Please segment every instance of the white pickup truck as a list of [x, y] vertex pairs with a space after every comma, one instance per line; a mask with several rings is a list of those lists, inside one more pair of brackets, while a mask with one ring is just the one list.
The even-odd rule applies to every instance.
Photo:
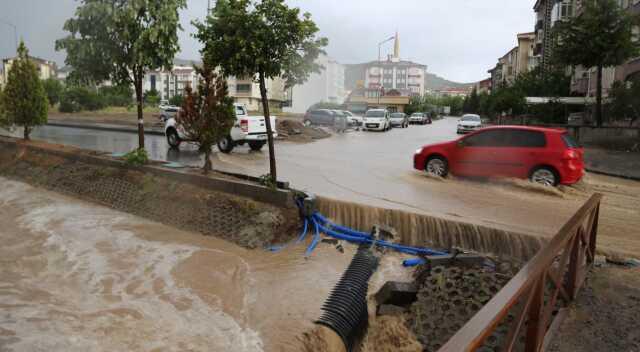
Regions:
[[[241, 104], [234, 104], [236, 118], [236, 122], [227, 135], [223, 139], [218, 142], [218, 147], [221, 152], [225, 153], [229, 153], [238, 145], [244, 145], [246, 142], [252, 150], [259, 151], [267, 142], [267, 132], [265, 118], [261, 116], [249, 116], [246, 107]], [[177, 122], [176, 118], [169, 118], [165, 124], [165, 132], [169, 146], [172, 148], [178, 148], [182, 142], [190, 142], [184, 136], [184, 132]], [[271, 115], [271, 125], [274, 138], [277, 137], [276, 126], [276, 117]]]

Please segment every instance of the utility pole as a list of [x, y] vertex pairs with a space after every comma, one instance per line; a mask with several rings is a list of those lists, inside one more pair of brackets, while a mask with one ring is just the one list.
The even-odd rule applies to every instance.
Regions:
[[17, 51], [18, 46], [17, 37], [17, 26], [12, 23], [2, 19], [0, 19], [0, 23], [3, 23], [7, 25], [12, 27], [14, 31], [14, 42], [16, 53]]

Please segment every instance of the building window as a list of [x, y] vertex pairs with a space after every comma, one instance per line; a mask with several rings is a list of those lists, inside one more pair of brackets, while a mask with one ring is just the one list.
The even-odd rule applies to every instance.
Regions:
[[156, 90], [156, 76], [151, 74], [150, 79], [151, 90]]
[[247, 93], [251, 92], [251, 85], [249, 84], [237, 84], [236, 87], [236, 92], [239, 93]]

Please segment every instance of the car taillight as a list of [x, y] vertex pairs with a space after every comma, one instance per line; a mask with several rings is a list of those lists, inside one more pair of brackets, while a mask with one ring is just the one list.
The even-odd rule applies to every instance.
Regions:
[[580, 159], [580, 156], [578, 151], [573, 149], [568, 149], [566, 150], [565, 151], [563, 157], [564, 160], [576, 160]]
[[243, 119], [242, 121], [241, 119], [240, 125], [242, 132], [247, 133], [249, 129], [248, 124], [248, 120]]

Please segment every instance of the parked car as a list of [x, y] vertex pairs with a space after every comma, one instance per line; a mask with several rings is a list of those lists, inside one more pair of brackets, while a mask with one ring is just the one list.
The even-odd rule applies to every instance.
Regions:
[[[234, 104], [236, 118], [236, 122], [230, 130], [228, 135], [218, 142], [218, 147], [221, 152], [225, 153], [229, 153], [238, 145], [248, 144], [251, 149], [255, 151], [260, 151], [267, 141], [267, 132], [265, 118], [261, 116], [249, 116], [246, 107], [241, 104]], [[178, 148], [182, 142], [190, 142], [186, 136], [183, 129], [177, 122], [175, 118], [169, 118], [165, 124], [165, 133], [168, 143], [171, 148]], [[277, 137], [276, 126], [276, 116], [271, 116], [271, 122], [273, 137]]]
[[482, 122], [480, 116], [475, 114], [464, 114], [459, 120], [457, 126], [457, 133], [460, 134], [471, 132], [476, 130], [482, 128]]
[[547, 186], [555, 186], [559, 184], [572, 184], [578, 182], [584, 175], [583, 149], [565, 130], [548, 128], [517, 126], [497, 126], [482, 129], [453, 141], [423, 146], [414, 153], [414, 169], [423, 170], [431, 174], [443, 177], [450, 173], [463, 176], [528, 178], [532, 181]]
[[390, 116], [389, 112], [385, 109], [369, 109], [365, 114], [363, 121], [365, 131], [369, 130], [386, 131], [391, 130]]
[[161, 107], [160, 119], [162, 122], [166, 122], [168, 120], [172, 118], [176, 118], [178, 113], [181, 109], [180, 107], [167, 105], [162, 108]]
[[362, 127], [363, 122], [363, 118], [360, 116], [355, 115], [349, 111], [343, 110], [342, 112], [346, 115], [349, 122], [349, 126], [352, 127], [358, 128]]
[[432, 122], [432, 118], [425, 113], [417, 112], [412, 114], [409, 118], [409, 123], [414, 124], [420, 124], [422, 125], [427, 124], [431, 124]]
[[349, 121], [347, 115], [341, 110], [331, 110], [334, 114], [334, 124], [333, 126], [336, 132], [345, 132], [349, 126]]
[[336, 114], [334, 110], [324, 109], [319, 109], [315, 110], [310, 110], [305, 114], [303, 122], [306, 126], [316, 125], [329, 126], [334, 126], [334, 122]]
[[395, 112], [390, 114], [390, 118], [391, 126], [394, 127], [398, 126], [402, 128], [407, 128], [409, 125], [409, 120], [408, 116], [404, 113], [399, 112]]

